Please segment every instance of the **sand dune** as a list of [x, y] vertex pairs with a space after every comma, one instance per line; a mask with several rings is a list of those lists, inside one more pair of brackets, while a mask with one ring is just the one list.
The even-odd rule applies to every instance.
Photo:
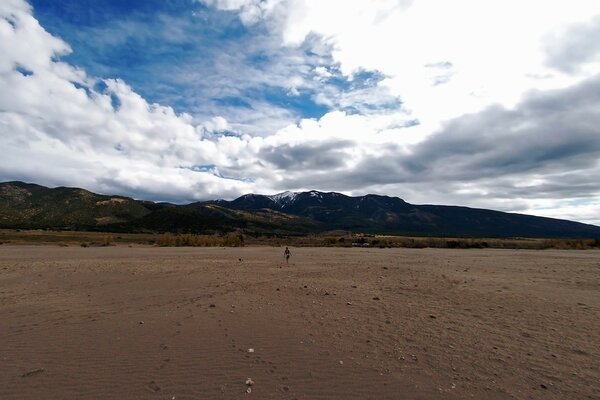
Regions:
[[262, 247], [242, 248], [105, 248], [0, 246], [0, 399], [452, 399], [473, 398], [504, 399], [600, 399], [600, 251], [533, 251], [489, 250], [293, 248], [290, 266], [281, 268], [283, 248]]

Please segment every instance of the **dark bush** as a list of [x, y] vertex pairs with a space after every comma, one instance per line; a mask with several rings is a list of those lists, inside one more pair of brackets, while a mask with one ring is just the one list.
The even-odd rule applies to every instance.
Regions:
[[452, 240], [448, 240], [450, 241], [446, 241], [446, 246], [449, 248], [459, 248], [460, 244], [458, 241]]

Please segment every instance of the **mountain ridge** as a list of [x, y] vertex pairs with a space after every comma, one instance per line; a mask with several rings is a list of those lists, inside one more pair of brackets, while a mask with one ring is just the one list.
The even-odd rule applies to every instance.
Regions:
[[[349, 196], [334, 192], [309, 191], [297, 193], [291, 202], [277, 204], [277, 208], [284, 212], [311, 218], [324, 223], [331, 229], [358, 231], [368, 233], [384, 233], [414, 235], [517, 237], [576, 237], [580, 235], [587, 237], [594, 237], [600, 233], [600, 227], [593, 225], [558, 219], [461, 206], [435, 205], [415, 205], [405, 202], [402, 198], [373, 194], [358, 196]], [[226, 207], [250, 211], [270, 206], [270, 196], [252, 194], [243, 196], [231, 201], [220, 200], [220, 204]]]
[[460, 206], [410, 204], [398, 197], [373, 194], [362, 196], [349, 196], [334, 192], [309, 191], [305, 192], [284, 192], [273, 195], [247, 194], [232, 200], [201, 201], [182, 205], [136, 200], [125, 196], [97, 194], [84, 189], [63, 187], [49, 188], [36, 184], [13, 181], [0, 183], [0, 228], [104, 230], [120, 232], [133, 231], [204, 233], [213, 233], [237, 230], [259, 234], [299, 235], [337, 230], [361, 233], [431, 236], [589, 238], [600, 237], [600, 227], [572, 221]]

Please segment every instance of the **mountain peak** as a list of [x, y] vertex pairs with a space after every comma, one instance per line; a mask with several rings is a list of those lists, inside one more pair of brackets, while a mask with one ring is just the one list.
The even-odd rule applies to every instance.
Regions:
[[279, 193], [274, 195], [266, 196], [274, 202], [278, 204], [286, 202], [292, 202], [296, 198], [299, 193], [297, 192], [286, 191], [281, 193]]

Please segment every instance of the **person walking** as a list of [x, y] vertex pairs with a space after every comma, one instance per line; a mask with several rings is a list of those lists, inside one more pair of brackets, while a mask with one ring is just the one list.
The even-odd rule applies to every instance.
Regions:
[[288, 247], [286, 246], [284, 253], [284, 258], [287, 266], [288, 265], [289, 267], [289, 258], [291, 257], [291, 253]]

